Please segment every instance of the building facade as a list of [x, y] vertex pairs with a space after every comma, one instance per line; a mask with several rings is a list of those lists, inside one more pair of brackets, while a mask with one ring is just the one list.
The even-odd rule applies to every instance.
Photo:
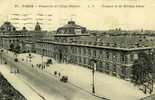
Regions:
[[17, 47], [18, 47], [20, 52], [22, 53], [23, 52], [35, 52], [35, 41], [43, 37], [43, 35], [45, 32], [46, 31], [41, 31], [41, 28], [38, 22], [37, 23], [34, 30], [30, 31], [27, 30], [26, 27], [22, 27], [24, 28], [21, 30], [16, 30], [15, 26], [12, 25], [11, 22], [5, 22], [3, 23], [5, 24], [1, 25], [0, 30], [0, 47], [8, 50], [15, 49]]
[[29, 33], [25, 28], [22, 30], [17, 31], [15, 27], [16, 26], [14, 26], [9, 22], [5, 22], [3, 23], [5, 24], [1, 25], [0, 30], [1, 43], [1, 47], [7, 49], [7, 50], [14, 49], [18, 47], [18, 49], [21, 51], [25, 49], [23, 48], [25, 44], [26, 39], [27, 40], [30, 40], [32, 36]]
[[[130, 80], [132, 67], [133, 63], [137, 58], [138, 60], [138, 53], [141, 52], [145, 52], [149, 54], [150, 54], [153, 49], [154, 51], [154, 47], [152, 44], [146, 37], [147, 36], [137, 35], [125, 35], [127, 34], [131, 34], [127, 32], [129, 31], [123, 31], [119, 30], [113, 31], [104, 31], [104, 34], [96, 34], [96, 32], [91, 34], [86, 28], [76, 24], [74, 21], [69, 21], [67, 24], [59, 28], [54, 32], [52, 32], [52, 34], [46, 36], [44, 35], [48, 33], [46, 31], [42, 31], [40, 26], [38, 22], [36, 25], [34, 31], [29, 31], [25, 29], [27, 28], [23, 28], [23, 30], [17, 31], [13, 25], [9, 25], [5, 23], [2, 25], [0, 37], [0, 42], [1, 47], [2, 47], [9, 50], [11, 47], [13, 43], [15, 48], [19, 44], [21, 49], [22, 50], [26, 52], [34, 52], [42, 55], [51, 57], [60, 62], [61, 63], [69, 63], [83, 66], [92, 69], [93, 64], [92, 66], [91, 60], [95, 60], [96, 68], [96, 70], [105, 73], [118, 77], [123, 79]], [[120, 33], [118, 34], [116, 36], [116, 33]]]
[[[38, 54], [49, 56], [55, 59], [60, 62], [70, 63], [80, 65], [88, 68], [92, 68], [91, 59], [92, 61], [92, 59], [96, 61], [96, 70], [102, 72], [118, 77], [128, 80], [131, 76], [131, 68], [135, 59], [138, 59], [138, 53], [142, 51], [149, 53], [153, 48], [148, 45], [148, 41], [142, 37], [136, 36], [138, 37], [132, 36], [121, 36], [93, 35], [90, 34], [86, 31], [81, 34], [77, 34], [67, 31], [66, 26], [68, 26], [69, 30], [71, 30], [75, 29], [76, 25], [75, 24], [73, 28], [72, 25], [67, 25], [71, 23], [67, 22], [69, 23], [64, 27], [58, 28], [57, 32], [50, 37], [39, 40], [36, 43], [36, 50]], [[82, 27], [77, 26], [81, 31], [82, 33]], [[58, 32], [63, 32], [64, 33], [60, 33]]]

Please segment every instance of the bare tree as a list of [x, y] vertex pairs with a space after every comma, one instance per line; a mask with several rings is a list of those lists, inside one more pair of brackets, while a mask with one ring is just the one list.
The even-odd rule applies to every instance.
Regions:
[[144, 52], [140, 52], [138, 55], [138, 59], [134, 61], [132, 68], [132, 78], [131, 76], [132, 82], [134, 82], [136, 84], [140, 85], [144, 83], [145, 81], [146, 83], [146, 79], [148, 79], [149, 74], [150, 75], [152, 75], [152, 73], [153, 65], [152, 60], [149, 54], [147, 54]]

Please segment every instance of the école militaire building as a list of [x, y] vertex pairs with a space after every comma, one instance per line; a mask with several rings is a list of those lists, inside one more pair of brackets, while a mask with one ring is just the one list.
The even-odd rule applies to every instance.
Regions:
[[[142, 51], [149, 53], [154, 49], [155, 42], [153, 41], [148, 40], [145, 35], [130, 35], [137, 33], [134, 31], [130, 31], [132, 32], [127, 31], [119, 30], [121, 29], [106, 31], [102, 32], [102, 34], [99, 34], [95, 31], [90, 31], [86, 29], [87, 28], [79, 25], [78, 25], [73, 21], [68, 21], [68, 23], [67, 24], [63, 26], [58, 28], [57, 30], [52, 33], [48, 33], [47, 31], [42, 31], [40, 26], [38, 22], [36, 25], [34, 31], [28, 31], [24, 26], [22, 30], [16, 31], [15, 27], [9, 22], [6, 22], [1, 26], [0, 31], [1, 29], [0, 36], [0, 46], [6, 49], [10, 49], [10, 45], [14, 44], [14, 48], [16, 45], [20, 45], [21, 51], [24, 52], [32, 52], [53, 58], [61, 63], [69, 63], [84, 66], [82, 67], [92, 68], [91, 60], [95, 60], [96, 66], [96, 70], [114, 76], [127, 80], [129, 80], [131, 76], [131, 70], [133, 63], [135, 59], [138, 59], [138, 53]], [[49, 35], [44, 35], [47, 34]]]
[[[122, 35], [114, 36], [108, 35], [108, 31], [104, 33], [106, 34], [90, 34], [86, 28], [76, 24], [74, 21], [69, 21], [67, 24], [57, 29], [57, 31], [49, 37], [46, 37], [36, 41], [36, 46], [35, 44], [36, 52], [37, 53], [43, 55], [49, 56], [55, 59], [60, 62], [64, 63], [68, 63], [80, 65], [88, 68], [92, 68], [91, 59], [92, 61], [92, 59], [96, 61], [96, 70], [105, 73], [118, 77], [128, 80], [131, 76], [131, 68], [134, 60], [138, 58], [138, 53], [142, 51], [147, 52], [145, 53], [150, 53], [153, 48], [154, 47], [150, 46], [150, 42], [147, 40], [145, 36]], [[120, 30], [116, 30], [113, 32], [123, 32]]]

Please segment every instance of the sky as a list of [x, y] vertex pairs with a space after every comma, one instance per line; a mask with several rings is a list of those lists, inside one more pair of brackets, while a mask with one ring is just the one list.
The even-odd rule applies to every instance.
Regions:
[[[24, 0], [26, 1], [20, 0], [0, 0], [0, 25], [4, 23], [7, 20], [11, 22], [19, 29], [20, 29], [24, 26], [25, 26], [29, 29], [34, 29], [35, 22], [39, 22], [41, 25], [42, 29], [47, 30], [55, 30], [59, 27], [67, 23], [67, 21], [72, 20], [76, 21], [77, 24], [84, 26], [91, 30], [104, 30], [111, 29], [120, 28], [128, 30], [138, 30], [142, 29], [151, 30], [155, 30], [155, 12], [154, 14], [155, 6], [155, 1], [153, 0]], [[30, 5], [30, 7], [26, 7], [25, 5]], [[75, 7], [71, 7], [68, 5], [71, 5]]]

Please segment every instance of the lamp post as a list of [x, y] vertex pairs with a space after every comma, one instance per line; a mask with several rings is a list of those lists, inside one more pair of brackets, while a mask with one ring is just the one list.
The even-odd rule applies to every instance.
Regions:
[[14, 54], [17, 59], [17, 53], [15, 52]]
[[92, 66], [92, 93], [95, 94], [95, 76], [96, 66], [96, 62], [98, 62], [94, 59], [91, 59], [90, 62]]
[[42, 69], [43, 67], [43, 58], [45, 49], [43, 47], [42, 52]]
[[2, 48], [1, 50], [1, 65], [2, 63], [2, 54], [4, 50]]

